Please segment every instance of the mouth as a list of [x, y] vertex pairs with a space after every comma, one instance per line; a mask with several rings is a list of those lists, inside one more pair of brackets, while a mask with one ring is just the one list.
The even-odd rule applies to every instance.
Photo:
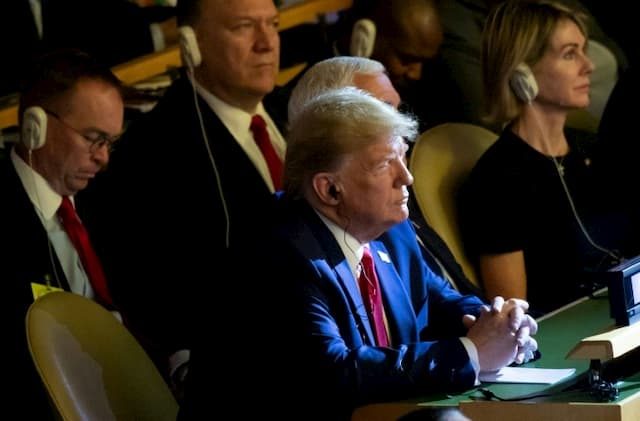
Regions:
[[94, 172], [85, 172], [87, 173], [83, 173], [77, 176], [78, 179], [84, 180], [88, 180], [93, 179], [96, 175], [96, 173]]
[[590, 88], [590, 84], [585, 84], [587, 85], [583, 85], [576, 88], [577, 91], [585, 92], [589, 92]]

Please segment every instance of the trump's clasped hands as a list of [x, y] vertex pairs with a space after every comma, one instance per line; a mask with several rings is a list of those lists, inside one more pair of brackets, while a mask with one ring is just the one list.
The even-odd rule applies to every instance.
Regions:
[[537, 323], [530, 315], [526, 314], [529, 306], [526, 301], [519, 299], [505, 300], [499, 296], [494, 298], [490, 306], [483, 306], [479, 317], [468, 315], [463, 316], [463, 322], [468, 329], [467, 338], [471, 340], [477, 349], [480, 372], [495, 371], [514, 362], [519, 364], [527, 361], [532, 358], [534, 352], [537, 348], [537, 343], [532, 336], [536, 334], [538, 329]]

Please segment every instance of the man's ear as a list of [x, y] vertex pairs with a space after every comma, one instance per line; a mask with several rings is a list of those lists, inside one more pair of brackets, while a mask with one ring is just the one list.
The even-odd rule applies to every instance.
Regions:
[[339, 201], [340, 189], [336, 183], [336, 179], [334, 174], [324, 172], [326, 173], [319, 173], [314, 176], [312, 182], [313, 188], [316, 195], [321, 202], [327, 205], [336, 205]]

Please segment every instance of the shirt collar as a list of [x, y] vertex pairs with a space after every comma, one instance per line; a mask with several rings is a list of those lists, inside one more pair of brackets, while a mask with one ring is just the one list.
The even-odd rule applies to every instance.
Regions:
[[368, 247], [368, 243], [361, 243], [354, 237], [335, 223], [323, 215], [316, 211], [317, 214], [333, 235], [345, 257], [353, 274], [356, 279], [358, 278], [358, 271], [359, 265], [364, 253], [364, 248]]
[[192, 78], [192, 81], [198, 93], [206, 102], [225, 125], [233, 133], [240, 133], [248, 131], [250, 126], [253, 115], [258, 114], [262, 116], [265, 121], [270, 121], [264, 108], [262, 102], [259, 103], [253, 113], [247, 113], [246, 111], [231, 105], [225, 102], [207, 90], [200, 84]]
[[62, 196], [52, 189], [50, 185], [39, 173], [35, 171], [12, 149], [10, 157], [23, 186], [30, 200], [34, 206], [46, 220], [51, 220], [56, 213], [62, 201]]

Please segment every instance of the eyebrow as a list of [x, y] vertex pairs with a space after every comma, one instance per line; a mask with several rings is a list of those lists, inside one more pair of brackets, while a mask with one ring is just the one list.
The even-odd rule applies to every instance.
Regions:
[[112, 135], [105, 131], [99, 128], [93, 127], [88, 127], [90, 128], [82, 129], [87, 133], [93, 133], [97, 134], [99, 138], [105, 138], [110, 141], [116, 141], [123, 135], [124, 131], [124, 130], [121, 131], [113, 135]]

